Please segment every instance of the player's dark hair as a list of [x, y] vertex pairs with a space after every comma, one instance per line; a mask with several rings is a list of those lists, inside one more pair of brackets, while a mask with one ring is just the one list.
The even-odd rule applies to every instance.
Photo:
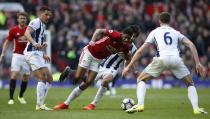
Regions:
[[138, 25], [130, 25], [130, 28], [134, 31], [132, 32], [136, 34], [137, 37], [140, 33], [140, 29]]
[[41, 8], [40, 6], [39, 12], [43, 12], [47, 10], [47, 11], [51, 11], [51, 9], [47, 6], [42, 6]]
[[23, 16], [28, 17], [28, 14], [25, 12], [21, 12], [17, 13], [17, 19], [19, 16]]
[[167, 12], [162, 12], [159, 16], [159, 20], [163, 23], [164, 23], [168, 24], [170, 21], [170, 14]]
[[136, 25], [131, 25], [122, 30], [122, 32], [125, 34], [129, 34], [127, 35], [132, 36], [133, 34], [137, 34], [137, 36], [138, 36], [140, 32], [140, 28]]
[[131, 36], [133, 35], [133, 29], [131, 27], [127, 27], [122, 30], [123, 33], [128, 35]]

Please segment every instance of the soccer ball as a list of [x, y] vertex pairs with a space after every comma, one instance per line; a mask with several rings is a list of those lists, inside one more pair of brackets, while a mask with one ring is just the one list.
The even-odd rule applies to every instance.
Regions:
[[131, 98], [126, 98], [122, 100], [121, 104], [121, 108], [124, 110], [126, 110], [132, 107], [132, 105], [133, 107], [135, 103], [133, 99]]

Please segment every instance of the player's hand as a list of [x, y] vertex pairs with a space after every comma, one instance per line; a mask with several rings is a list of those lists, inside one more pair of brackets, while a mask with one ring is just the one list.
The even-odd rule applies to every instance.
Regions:
[[47, 63], [50, 63], [51, 60], [49, 56], [45, 55], [43, 55], [43, 57]]
[[0, 63], [3, 61], [4, 57], [4, 55], [1, 55], [0, 58]]
[[130, 68], [128, 66], [124, 68], [122, 72], [122, 76], [125, 77], [127, 75]]
[[42, 44], [42, 48], [46, 48], [47, 46], [47, 42], [45, 42]]
[[206, 69], [202, 64], [198, 63], [197, 65], [196, 63], [196, 68], [197, 74], [198, 72], [203, 79], [205, 77], [207, 72], [206, 73]]
[[38, 43], [36, 43], [32, 45], [36, 48], [34, 49], [41, 50], [42, 50], [42, 45]]
[[141, 74], [140, 73], [139, 71], [133, 71], [134, 76], [137, 77]]

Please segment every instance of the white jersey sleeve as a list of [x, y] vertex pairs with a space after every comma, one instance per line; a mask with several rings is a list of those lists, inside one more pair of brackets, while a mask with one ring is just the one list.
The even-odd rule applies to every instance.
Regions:
[[154, 36], [155, 32], [154, 30], [150, 33], [149, 34], [146, 40], [144, 41], [147, 43], [154, 43], [155, 41], [155, 34]]
[[27, 25], [33, 29], [34, 30], [38, 30], [36, 29], [40, 28], [40, 24], [41, 24], [39, 19], [38, 18], [33, 20], [28, 24], [30, 25]]
[[185, 36], [179, 32], [177, 30], [178, 38], [181, 42]]

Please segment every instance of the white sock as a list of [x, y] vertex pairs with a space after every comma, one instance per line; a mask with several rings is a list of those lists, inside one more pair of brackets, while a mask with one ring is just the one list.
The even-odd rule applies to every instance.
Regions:
[[75, 88], [70, 94], [67, 99], [64, 103], [67, 105], [69, 105], [71, 102], [72, 101], [81, 94], [83, 90], [80, 89], [79, 86]]
[[100, 86], [93, 101], [92, 100], [91, 104], [95, 105], [100, 101], [104, 94], [107, 90], [107, 87]]
[[146, 92], [146, 85], [144, 81], [139, 81], [141, 82], [137, 83], [137, 92], [138, 104], [139, 106], [144, 105], [144, 100]]
[[111, 82], [109, 83], [108, 84], [109, 88], [112, 88], [112, 82]]
[[45, 88], [45, 83], [43, 82], [38, 82], [37, 85], [37, 105], [39, 105], [40, 106], [44, 104]]
[[195, 109], [199, 108], [198, 105], [198, 97], [197, 92], [195, 86], [189, 86], [188, 89], [188, 97], [192, 105], [193, 109]]
[[47, 82], [46, 81], [45, 87], [44, 100], [44, 102], [46, 98], [48, 93], [49, 88], [51, 88], [51, 84]]

